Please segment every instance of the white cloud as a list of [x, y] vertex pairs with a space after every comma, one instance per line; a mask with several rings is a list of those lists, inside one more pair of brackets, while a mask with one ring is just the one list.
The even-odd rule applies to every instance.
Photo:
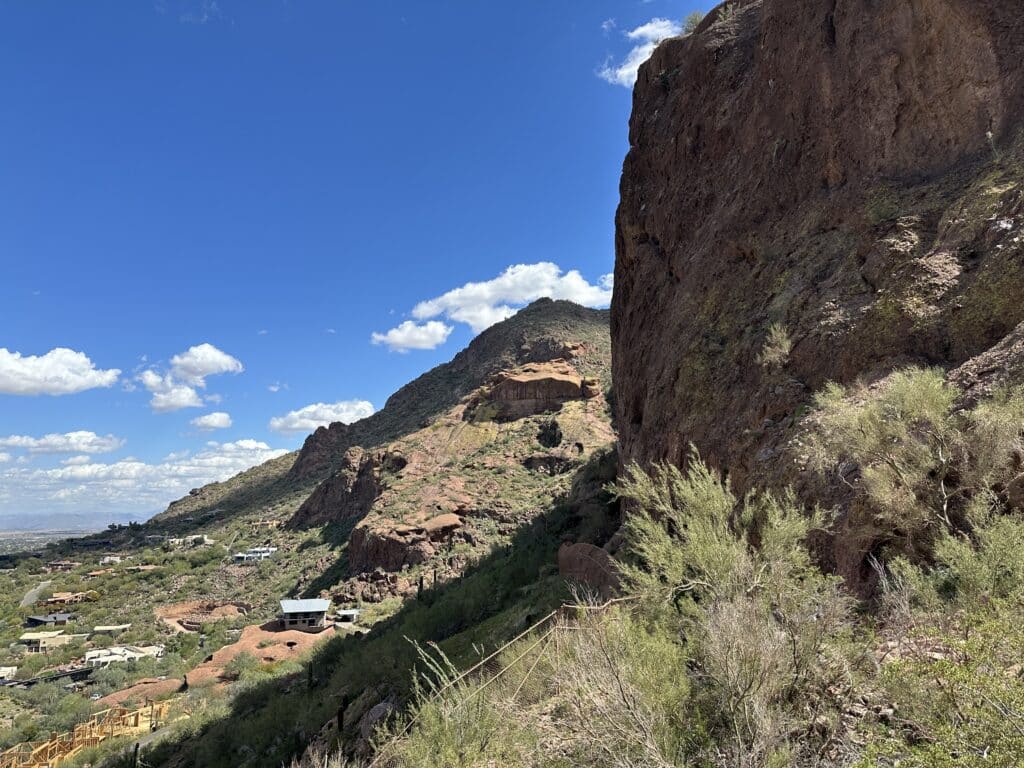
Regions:
[[10, 453], [4, 452], [0, 452], [0, 463], [5, 463], [10, 462], [12, 457]]
[[232, 426], [232, 420], [229, 414], [225, 412], [213, 412], [191, 420], [191, 424], [195, 427], [203, 431], [210, 431], [229, 428]]
[[171, 360], [171, 373], [178, 379], [190, 385], [201, 388], [205, 387], [205, 378], [212, 375], [228, 373], [241, 373], [244, 369], [242, 363], [237, 359], [208, 343], [204, 343], [191, 347], [185, 352], [174, 356]]
[[270, 430], [281, 433], [312, 432], [317, 428], [334, 422], [351, 423], [374, 414], [374, 407], [370, 402], [363, 400], [348, 400], [329, 404], [321, 403], [312, 404], [288, 413], [284, 416], [272, 418], [269, 424]]
[[222, 18], [222, 12], [216, 0], [203, 0], [196, 9], [182, 13], [179, 17], [179, 22], [189, 24], [204, 25], [210, 21]]
[[385, 333], [372, 333], [371, 341], [402, 352], [412, 349], [434, 349], [445, 341], [453, 330], [451, 325], [431, 318], [442, 316], [449, 321], [467, 323], [475, 334], [512, 316], [523, 306], [542, 297], [569, 300], [585, 306], [604, 307], [610, 303], [612, 291], [612, 274], [602, 275], [596, 284], [590, 284], [576, 269], [565, 272], [556, 264], [549, 262], [511, 265], [497, 277], [487, 281], [467, 283], [440, 296], [417, 304], [411, 312], [416, 321], [407, 320]]
[[384, 333], [374, 332], [371, 336], [372, 343], [376, 345], [384, 344], [394, 351], [405, 352], [411, 349], [433, 349], [445, 342], [452, 331], [453, 327], [442, 322], [433, 320], [420, 324], [408, 320]]
[[[612, 291], [612, 274], [607, 274], [601, 277], [596, 284], [590, 284], [576, 269], [565, 272], [556, 264], [548, 262], [510, 266], [497, 277], [487, 281], [467, 283], [440, 296], [417, 304], [412, 311], [413, 317], [420, 321], [442, 316], [451, 321], [467, 323], [475, 334], [515, 314], [521, 307], [542, 297], [569, 300], [585, 306], [604, 307], [610, 303]], [[403, 340], [420, 341], [420, 345], [409, 344], [403, 348], [432, 349], [444, 341], [451, 329], [437, 320], [431, 337], [423, 332], [430, 323], [419, 325], [410, 321], [406, 321], [387, 333], [373, 335], [373, 343], [389, 343], [389, 337], [400, 344]], [[441, 328], [446, 330], [442, 337]]]
[[81, 454], [73, 456], [61, 460], [61, 464], [66, 465], [82, 465], [91, 463], [95, 459], [88, 455]]
[[170, 412], [192, 407], [202, 407], [204, 402], [194, 388], [176, 381], [171, 375], [161, 375], [152, 370], [147, 370], [140, 375], [139, 380], [152, 395], [150, 405], [153, 411], [160, 413]]
[[282, 390], [282, 389], [287, 390], [288, 386], [286, 383], [276, 382], [275, 383], [268, 385], [267, 389], [272, 393], [276, 393]]
[[13, 467], [0, 471], [0, 512], [30, 513], [38, 510], [53, 511], [139, 512], [161, 509], [171, 501], [188, 493], [190, 489], [228, 478], [253, 466], [285, 454], [285, 450], [273, 449], [264, 442], [249, 439], [226, 443], [210, 442], [195, 454], [175, 454], [156, 464], [128, 458], [108, 463], [76, 460], [59, 467], [44, 469]]
[[239, 360], [208, 343], [201, 343], [171, 358], [171, 370], [167, 373], [161, 373], [153, 369], [144, 370], [137, 378], [153, 396], [150, 401], [151, 408], [158, 413], [172, 412], [186, 408], [201, 407], [206, 403], [221, 403], [221, 396], [214, 394], [202, 397], [197, 390], [206, 388], [206, 377], [227, 373], [240, 373], [245, 369]]
[[112, 452], [124, 445], [124, 440], [113, 435], [100, 436], [90, 431], [74, 431], [62, 434], [52, 433], [39, 438], [20, 435], [0, 437], [0, 448], [23, 450], [31, 454], [58, 454], [63, 453], [92, 454]]
[[[651, 55], [661, 40], [679, 35], [683, 30], [678, 23], [665, 18], [654, 18], [645, 24], [625, 32], [625, 37], [636, 43], [621, 62], [614, 64], [610, 61], [605, 63], [597, 72], [598, 76], [609, 83], [631, 88], [635, 83], [638, 69]], [[605, 32], [609, 31], [601, 25]]]
[[65, 348], [56, 348], [40, 356], [27, 356], [0, 347], [0, 393], [19, 395], [61, 395], [78, 393], [89, 389], [111, 387], [116, 381], [122, 370], [116, 369], [99, 370], [84, 353]]

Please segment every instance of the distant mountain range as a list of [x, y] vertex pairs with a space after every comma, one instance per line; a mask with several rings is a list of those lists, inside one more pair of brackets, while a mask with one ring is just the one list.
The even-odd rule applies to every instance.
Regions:
[[0, 532], [32, 532], [53, 531], [90, 532], [104, 529], [111, 524], [127, 524], [131, 522], [141, 522], [150, 518], [153, 513], [115, 513], [101, 516], [95, 513], [84, 513], [78, 514], [70, 513], [26, 513], [24, 514], [0, 514]]

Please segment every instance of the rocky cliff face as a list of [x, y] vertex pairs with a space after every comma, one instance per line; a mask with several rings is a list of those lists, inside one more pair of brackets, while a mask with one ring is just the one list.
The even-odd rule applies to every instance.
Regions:
[[691, 442], [742, 489], [756, 482], [800, 482], [790, 449], [802, 409], [825, 382], [877, 377], [908, 363], [958, 368], [962, 387], [983, 386], [984, 358], [1021, 354], [1009, 337], [1024, 319], [1024, 175], [1020, 131], [1024, 121], [1024, 18], [1018, 2], [1006, 0], [733, 0], [709, 14], [695, 34], [664, 42], [641, 69], [637, 83], [617, 221], [615, 292], [612, 310], [613, 376], [623, 460], [683, 462]]
[[[792, 0], [735, 0], [709, 14], [696, 34], [664, 42], [640, 71], [621, 186], [612, 328], [618, 424], [625, 460], [682, 460], [691, 441], [740, 480], [761, 471], [789, 417], [824, 382], [877, 373], [909, 361], [955, 367], [994, 346], [1024, 318], [1020, 233], [1024, 208], [1017, 140], [1024, 96], [1024, 18], [1017, 3], [1003, 0], [856, 0], [809, 3]], [[787, 354], [771, 355], [773, 343]]]
[[368, 512], [381, 490], [379, 481], [380, 461], [376, 453], [354, 446], [343, 454], [341, 465], [336, 473], [321, 483], [303, 503], [288, 523], [289, 527], [304, 528], [362, 516]]

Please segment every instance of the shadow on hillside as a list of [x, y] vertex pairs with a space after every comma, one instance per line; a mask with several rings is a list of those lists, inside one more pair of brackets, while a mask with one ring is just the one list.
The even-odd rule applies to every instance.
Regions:
[[[349, 538], [352, 532], [363, 516], [357, 516], [338, 522], [329, 523], [320, 531], [320, 543], [328, 545], [332, 551], [338, 553], [337, 560], [321, 574], [300, 591], [297, 583], [290, 594], [303, 598], [317, 598], [322, 590], [327, 590], [336, 585], [348, 575], [348, 562], [347, 549]], [[306, 549], [316, 546], [315, 541], [309, 540], [298, 547], [300, 552]]]
[[483, 647], [493, 647], [528, 627], [568, 596], [564, 583], [558, 576], [556, 554], [564, 540], [588, 540], [602, 544], [618, 527], [617, 506], [603, 489], [615, 464], [606, 453], [593, 456], [574, 476], [574, 493], [518, 530], [509, 544], [492, 551], [456, 580], [427, 589], [419, 599], [408, 601], [396, 615], [374, 627], [368, 634], [334, 638], [313, 654], [304, 673], [266, 680], [237, 691], [228, 717], [207, 724], [190, 738], [151, 747], [145, 756], [147, 764], [223, 766], [280, 766], [302, 750], [323, 724], [339, 716], [345, 705], [362, 696], [358, 709], [350, 706], [344, 717], [344, 737], [354, 738], [360, 715], [379, 701], [408, 694], [417, 666], [416, 643], [438, 643], [457, 665], [468, 664]]

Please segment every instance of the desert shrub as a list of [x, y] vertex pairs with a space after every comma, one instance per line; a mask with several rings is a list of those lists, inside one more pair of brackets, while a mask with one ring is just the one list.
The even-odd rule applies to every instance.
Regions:
[[828, 386], [817, 397], [809, 446], [812, 465], [824, 473], [840, 478], [864, 500], [874, 515], [877, 526], [907, 553], [929, 544], [943, 532], [970, 532], [972, 516], [987, 514], [992, 502], [992, 487], [1011, 476], [1021, 455], [1021, 432], [1024, 425], [1024, 390], [1004, 391], [968, 412], [953, 409], [959, 393], [946, 383], [940, 370], [909, 369], [897, 372], [875, 388]]
[[686, 16], [683, 21], [682, 28], [682, 35], [689, 35], [694, 33], [704, 18], [704, 13], [699, 11], [695, 11]]
[[246, 651], [242, 651], [224, 665], [224, 674], [230, 678], [239, 679], [246, 675], [259, 670], [261, 663], [254, 655]]
[[407, 716], [398, 720], [391, 728], [384, 727], [380, 735], [382, 743], [404, 734], [411, 724], [416, 723], [405, 738], [398, 739], [387, 753], [394, 765], [411, 767], [429, 765], [441, 768], [467, 768], [480, 765], [522, 765], [522, 750], [532, 739], [521, 717], [514, 717], [515, 701], [499, 694], [504, 688], [488, 689], [477, 679], [460, 678], [460, 671], [436, 645], [428, 650], [417, 646], [418, 653], [427, 671], [415, 679], [412, 706]]
[[758, 357], [758, 363], [766, 367], [782, 367], [788, 362], [792, 347], [792, 340], [785, 326], [779, 323], [774, 323], [769, 327], [764, 346]]
[[622, 768], [629, 766], [683, 766], [700, 733], [699, 720], [690, 709], [686, 649], [677, 637], [652, 627], [620, 608], [604, 613], [584, 612], [562, 636], [559, 656], [551, 678], [565, 703], [556, 721], [559, 732], [564, 733], [572, 749], [573, 763]]
[[299, 758], [294, 758], [290, 764], [290, 768], [357, 768], [361, 764], [350, 760], [340, 753], [332, 753], [321, 748], [317, 748], [308, 751]]
[[825, 575], [812, 563], [805, 542], [810, 531], [823, 523], [821, 513], [802, 510], [793, 495], [751, 494], [740, 502], [721, 479], [694, 454], [684, 472], [671, 465], [655, 466], [649, 474], [632, 466], [618, 485], [618, 494], [633, 505], [623, 532], [632, 562], [623, 567], [623, 581], [662, 622], [670, 621], [670, 605], [677, 610], [680, 634], [687, 639], [693, 706], [708, 729], [710, 743], [702, 759], [715, 765], [752, 766], [794, 764], [837, 736], [839, 719], [863, 676], [866, 660], [863, 644], [854, 643], [851, 607], [836, 578]]
[[860, 768], [898, 765], [907, 768], [969, 768], [979, 765], [1007, 768], [1017, 767], [1024, 752], [1024, 681], [1019, 672], [1020, 660], [1024, 655], [1024, 638], [1019, 631], [1021, 615], [1019, 606], [1000, 605], [984, 612], [961, 616], [938, 633], [932, 626], [905, 642], [900, 657], [883, 668], [882, 681], [899, 717], [892, 727], [874, 740]]

